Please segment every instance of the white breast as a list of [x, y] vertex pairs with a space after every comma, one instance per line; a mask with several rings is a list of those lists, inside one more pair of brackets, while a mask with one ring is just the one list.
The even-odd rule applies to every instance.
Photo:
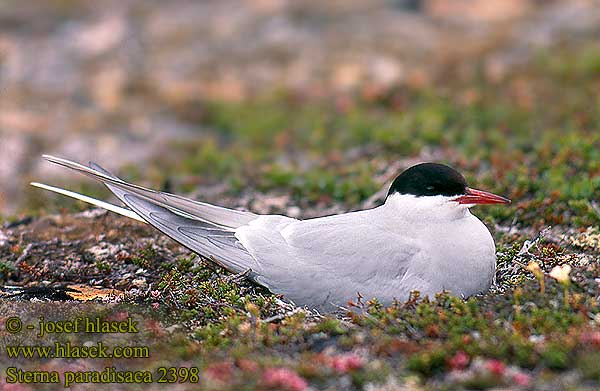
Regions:
[[487, 291], [492, 282], [495, 271], [495, 246], [490, 233], [483, 223], [469, 212], [464, 218], [447, 223], [432, 224], [420, 234], [421, 244], [424, 250], [414, 261], [411, 266], [410, 271], [416, 275], [421, 275], [429, 284], [427, 291], [422, 293], [431, 295], [442, 290], [447, 290], [458, 296], [465, 297]]
[[419, 280], [422, 294], [432, 295], [443, 290], [451, 291], [455, 295], [463, 297], [487, 291], [491, 285], [494, 276], [496, 260], [494, 241], [487, 227], [464, 206], [451, 201], [446, 197], [416, 197], [400, 195], [394, 195], [385, 203], [386, 215], [393, 216], [395, 211], [397, 218], [395, 230], [406, 230], [400, 234], [413, 237], [422, 251], [413, 258], [409, 266], [409, 272], [404, 282], [408, 285], [414, 284], [409, 279]]

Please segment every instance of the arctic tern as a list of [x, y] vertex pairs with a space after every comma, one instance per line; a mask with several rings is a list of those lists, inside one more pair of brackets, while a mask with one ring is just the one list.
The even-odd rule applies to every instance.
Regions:
[[430, 296], [445, 290], [458, 297], [466, 297], [487, 291], [492, 283], [496, 266], [495, 244], [489, 231], [479, 219], [470, 213], [469, 208], [477, 204], [508, 204], [511, 200], [494, 194], [470, 188], [460, 173], [444, 164], [422, 163], [408, 168], [394, 179], [383, 205], [372, 209], [304, 220], [278, 215], [262, 215], [225, 208], [125, 182], [93, 162], [86, 166], [65, 159], [44, 155], [48, 161], [80, 172], [104, 183], [128, 208], [122, 207], [59, 188], [38, 183], [32, 185], [69, 196], [151, 225], [189, 249], [209, 259], [233, 273], [246, 273], [250, 279], [295, 303], [326, 311], [336, 309], [357, 298], [358, 294], [367, 299], [376, 298], [386, 306], [396, 300], [404, 301], [415, 290]]

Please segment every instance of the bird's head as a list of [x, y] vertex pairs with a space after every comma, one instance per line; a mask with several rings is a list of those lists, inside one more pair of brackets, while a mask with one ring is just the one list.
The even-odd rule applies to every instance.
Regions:
[[421, 163], [407, 169], [397, 176], [389, 189], [386, 202], [391, 198], [409, 200], [411, 205], [418, 209], [427, 209], [436, 206], [451, 206], [455, 209], [467, 209], [478, 204], [509, 204], [510, 200], [501, 196], [468, 187], [466, 180], [458, 171], [446, 165], [435, 163]]

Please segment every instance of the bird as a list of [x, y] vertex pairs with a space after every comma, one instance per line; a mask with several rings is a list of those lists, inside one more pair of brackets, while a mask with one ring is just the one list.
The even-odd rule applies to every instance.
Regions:
[[510, 200], [502, 196], [468, 187], [466, 180], [458, 171], [444, 164], [429, 162], [414, 165], [401, 172], [393, 181], [382, 204], [374, 208], [302, 220], [281, 215], [261, 214], [231, 209], [144, 187], [124, 181], [92, 161], [87, 165], [48, 155], [42, 155], [46, 161], [77, 171], [101, 182], [123, 203], [123, 207], [64, 189], [32, 181], [34, 186], [72, 197], [130, 218], [149, 224], [187, 248], [233, 273], [243, 273], [252, 281], [298, 306], [303, 306], [325, 312], [343, 309], [358, 298], [375, 299], [383, 305], [406, 301], [417, 290], [421, 296], [432, 296], [443, 291], [455, 296], [464, 298], [488, 291], [494, 279], [496, 264], [495, 242], [488, 228], [469, 209], [477, 204], [510, 204]]

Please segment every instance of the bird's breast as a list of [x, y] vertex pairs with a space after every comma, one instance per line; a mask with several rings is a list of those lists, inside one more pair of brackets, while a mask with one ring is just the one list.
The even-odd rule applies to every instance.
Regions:
[[421, 236], [424, 250], [420, 259], [414, 266], [419, 270], [430, 283], [432, 292], [443, 290], [448, 290], [458, 296], [467, 296], [486, 291], [491, 285], [495, 271], [495, 247], [492, 236], [486, 226], [478, 219], [469, 213], [466, 217], [449, 223], [432, 224]]

